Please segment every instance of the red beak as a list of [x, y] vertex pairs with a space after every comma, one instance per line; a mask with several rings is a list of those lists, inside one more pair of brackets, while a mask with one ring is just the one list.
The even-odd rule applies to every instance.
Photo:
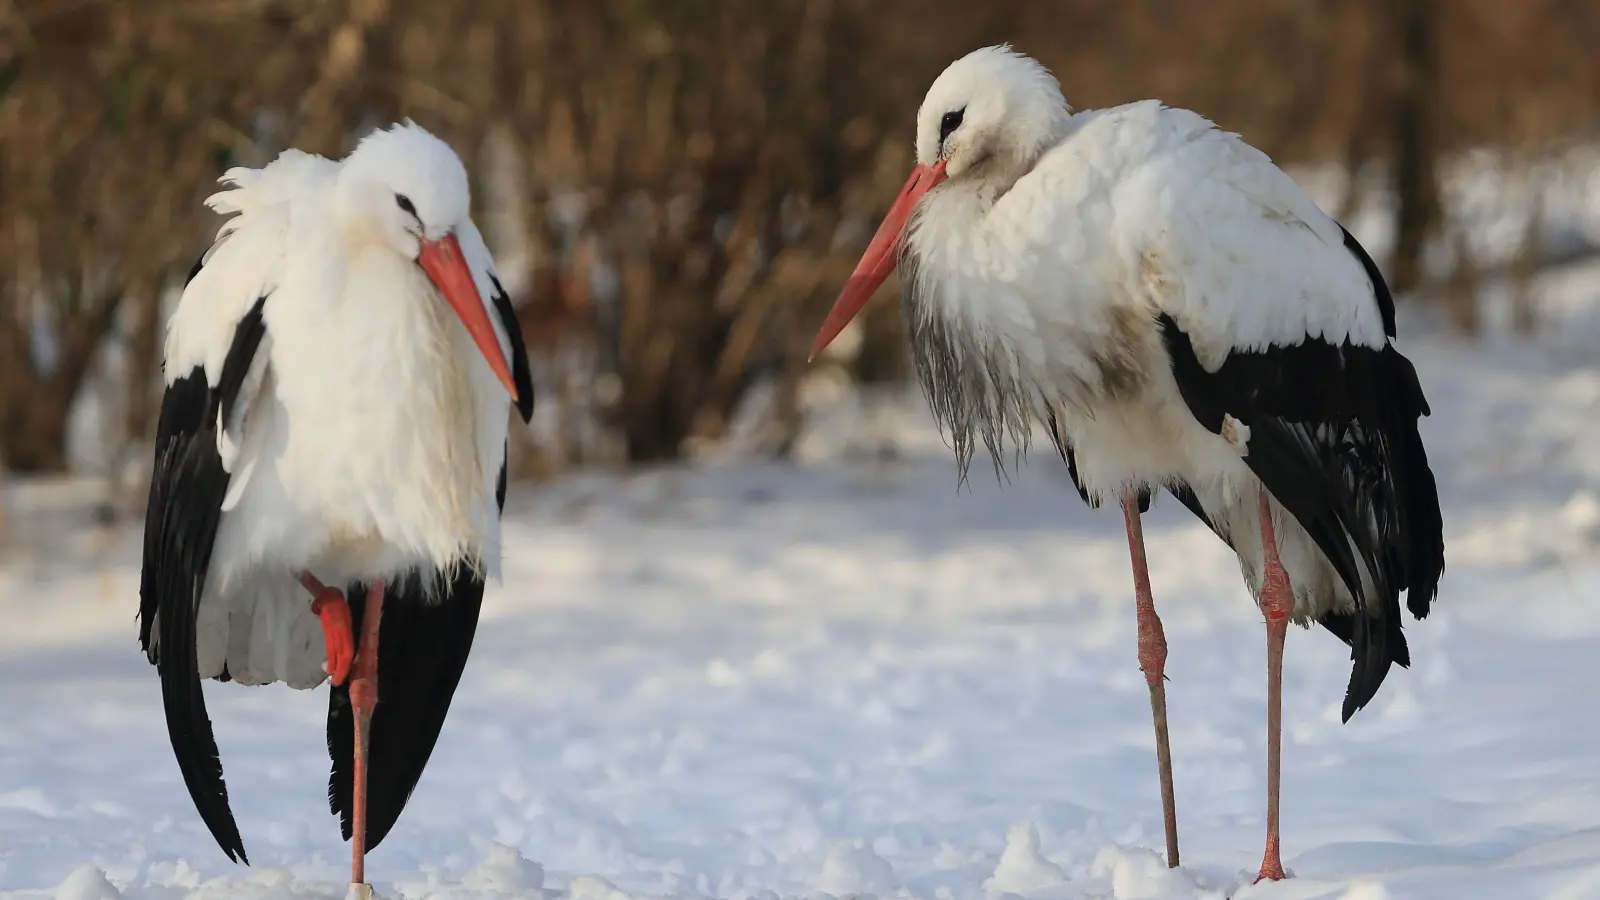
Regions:
[[916, 165], [905, 185], [872, 239], [821, 328], [812, 346], [808, 360], [814, 357], [836, 338], [865, 305], [875, 291], [897, 266], [902, 245], [902, 233], [918, 200], [931, 189], [946, 179], [946, 161], [942, 160], [931, 166]]
[[455, 311], [492, 370], [511, 395], [514, 403], [519, 399], [513, 376], [488, 315], [486, 306], [474, 282], [455, 235], [447, 235], [436, 242], [423, 238], [417, 261]]

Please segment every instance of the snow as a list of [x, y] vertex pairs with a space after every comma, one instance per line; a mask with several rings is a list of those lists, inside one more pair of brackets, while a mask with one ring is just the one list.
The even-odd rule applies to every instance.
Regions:
[[[1533, 340], [1494, 336], [1472, 345], [1401, 322], [1435, 410], [1424, 431], [1446, 501], [1448, 569], [1434, 616], [1407, 626], [1415, 667], [1392, 672], [1375, 702], [1346, 725], [1338, 723], [1349, 653], [1326, 633], [1291, 631], [1285, 669], [1284, 860], [1294, 879], [1252, 886], [1264, 836], [1264, 630], [1225, 548], [1169, 499], [1146, 519], [1155, 597], [1171, 647], [1168, 685], [1183, 868], [1165, 869], [1148, 699], [1135, 657], [1131, 581], [1119, 514], [1086, 510], [1046, 447], [1004, 485], [980, 472], [958, 491], [953, 463], [915, 396], [867, 405], [833, 399], [792, 466], [731, 459], [515, 488], [507, 511], [507, 587], [491, 590], [478, 643], [434, 759], [397, 827], [367, 861], [379, 898], [440, 899], [778, 898], [1393, 900], [1600, 897], [1600, 704], [1589, 682], [1600, 634], [1600, 370], [1592, 350], [1600, 270], [1575, 268], [1545, 286], [1549, 332]], [[99, 525], [94, 483], [12, 481], [4, 487], [12, 532], [0, 568], [0, 900], [333, 900], [345, 896], [349, 854], [325, 805], [324, 692], [207, 684], [233, 802], [254, 867], [232, 866], [213, 845], [182, 787], [163, 729], [157, 682], [135, 643], [138, 527]]]

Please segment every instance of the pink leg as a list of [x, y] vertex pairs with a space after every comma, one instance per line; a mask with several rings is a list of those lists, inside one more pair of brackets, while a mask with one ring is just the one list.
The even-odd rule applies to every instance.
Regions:
[[365, 884], [364, 865], [366, 825], [367, 767], [371, 720], [378, 698], [378, 679], [377, 662], [380, 618], [384, 594], [384, 583], [380, 580], [372, 583], [368, 590], [363, 620], [360, 649], [356, 656], [350, 694], [355, 728], [352, 806], [352, 884]]
[[1164, 666], [1168, 653], [1161, 622], [1155, 611], [1145, 553], [1137, 494], [1131, 491], [1122, 499], [1135, 584], [1138, 645], [1138, 658], [1148, 684], [1155, 731], [1168, 866], [1176, 868], [1179, 864], [1175, 799], [1164, 684]]
[[1283, 880], [1286, 876], [1281, 862], [1279, 839], [1279, 801], [1281, 777], [1281, 724], [1283, 655], [1289, 618], [1293, 608], [1293, 597], [1290, 582], [1279, 557], [1267, 491], [1263, 488], [1260, 493], [1260, 513], [1265, 569], [1259, 602], [1266, 619], [1268, 659], [1268, 788], [1267, 835], [1264, 856], [1257, 880]]

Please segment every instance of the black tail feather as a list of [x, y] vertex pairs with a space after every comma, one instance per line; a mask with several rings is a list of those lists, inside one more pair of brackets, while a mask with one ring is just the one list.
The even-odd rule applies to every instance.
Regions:
[[1409, 650], [1399, 616], [1389, 616], [1379, 620], [1361, 614], [1329, 613], [1317, 620], [1323, 627], [1351, 647], [1352, 673], [1342, 708], [1342, 721], [1347, 721], [1374, 698], [1393, 664], [1397, 664], [1404, 668], [1410, 666]]

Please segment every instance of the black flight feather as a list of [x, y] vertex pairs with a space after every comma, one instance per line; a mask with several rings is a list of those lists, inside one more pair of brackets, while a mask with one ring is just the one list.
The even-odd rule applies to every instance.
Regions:
[[159, 675], [169, 737], [187, 789], [208, 829], [231, 860], [248, 862], [227, 795], [218, 749], [206, 710], [197, 661], [196, 621], [229, 479], [218, 454], [216, 424], [219, 410], [232, 406], [265, 332], [262, 296], [237, 325], [217, 386], [209, 385], [203, 367], [197, 366], [166, 388], [158, 419], [154, 465], [147, 508], [140, 590], [140, 643]]
[[[1436, 487], [1416, 425], [1429, 411], [1412, 365], [1391, 345], [1374, 348], [1310, 338], [1291, 346], [1273, 346], [1259, 352], [1233, 351], [1217, 372], [1208, 372], [1199, 362], [1188, 337], [1168, 315], [1159, 319], [1175, 379], [1191, 412], [1209, 431], [1220, 432], [1226, 414], [1250, 428], [1245, 461], [1270, 493], [1301, 524], [1343, 580], [1359, 608], [1352, 614], [1323, 615], [1319, 623], [1352, 647], [1353, 670], [1342, 711], [1345, 721], [1374, 697], [1392, 664], [1409, 665], [1409, 653], [1401, 627], [1399, 593], [1408, 590], [1408, 606], [1415, 617], [1425, 617], [1443, 570], [1442, 524]], [[1198, 502], [1180, 488], [1173, 491], [1184, 505], [1201, 515]], [[1381, 300], [1388, 329], [1393, 305]], [[1376, 295], [1389, 296], [1374, 271]], [[1363, 591], [1362, 571], [1369, 573], [1371, 591]]]

